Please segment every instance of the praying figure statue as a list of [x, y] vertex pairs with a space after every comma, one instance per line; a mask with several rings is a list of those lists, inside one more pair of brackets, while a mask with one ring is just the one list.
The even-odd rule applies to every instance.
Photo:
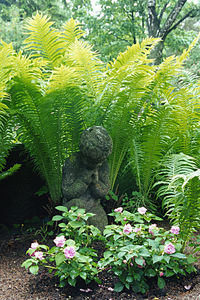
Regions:
[[95, 213], [95, 216], [89, 219], [89, 223], [97, 227], [102, 231], [107, 224], [108, 223], [107, 216], [101, 204], [101, 200], [106, 196], [110, 188], [109, 177], [109, 168], [107, 160], [112, 151], [112, 140], [105, 129], [100, 126], [94, 126], [83, 131], [80, 140], [80, 151], [73, 156], [68, 158], [65, 162], [63, 169], [62, 185], [63, 205], [69, 208], [73, 206], [76, 206], [80, 208], [84, 208], [87, 212]]

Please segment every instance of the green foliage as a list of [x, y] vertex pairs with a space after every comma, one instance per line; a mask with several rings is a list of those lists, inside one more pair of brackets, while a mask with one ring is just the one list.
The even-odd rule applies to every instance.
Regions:
[[[184, 241], [178, 236], [178, 231], [174, 231], [173, 227], [168, 231], [149, 223], [153, 219], [160, 219], [148, 213], [136, 213], [132, 214], [119, 208], [117, 212], [110, 214], [115, 217], [116, 224], [105, 226], [104, 235], [107, 241], [106, 244], [107, 249], [104, 253], [104, 257], [100, 260], [99, 264], [101, 268], [113, 267], [110, 269], [119, 279], [115, 286], [115, 291], [119, 292], [123, 290], [123, 288], [131, 289], [135, 292], [145, 293], [149, 289], [148, 282], [150, 277], [157, 277], [158, 288], [162, 289], [165, 285], [165, 280], [164, 278], [180, 274], [184, 275], [193, 271], [196, 269], [191, 264], [195, 259], [190, 256], [187, 257], [183, 252]], [[139, 208], [139, 210], [145, 208]]]
[[[90, 124], [90, 120], [87, 117], [86, 108], [89, 109], [93, 104], [93, 97], [97, 80], [99, 76], [98, 71], [98, 63], [92, 50], [86, 43], [78, 42], [78, 38], [82, 35], [77, 23], [71, 20], [64, 25], [64, 31], [60, 32], [56, 31], [47, 17], [37, 13], [36, 16], [28, 20], [28, 25], [26, 26], [28, 37], [25, 41], [26, 47], [31, 52], [31, 56], [25, 57], [21, 53], [13, 55], [11, 63], [11, 71], [12, 79], [9, 83], [9, 94], [11, 98], [10, 108], [13, 114], [17, 117], [17, 121], [20, 125], [19, 131], [20, 141], [23, 142], [33, 158], [38, 169], [45, 180], [51, 197], [54, 202], [59, 202], [61, 191], [62, 167], [65, 158], [77, 150], [80, 134], [84, 128]], [[90, 77], [90, 73], [95, 75]]]
[[158, 197], [163, 197], [163, 206], [166, 210], [166, 215], [171, 219], [174, 224], [179, 224], [185, 243], [188, 241], [193, 234], [193, 232], [199, 229], [200, 219], [200, 170], [196, 166], [194, 158], [181, 153], [182, 154], [176, 154], [166, 157], [158, 174], [158, 182], [155, 184], [160, 186], [157, 193]]
[[[84, 212], [86, 210], [73, 207], [69, 210], [63, 206], [58, 206], [55, 208], [63, 214], [55, 215], [52, 220], [59, 223], [62, 232], [54, 240], [55, 246], [51, 248], [45, 245], [41, 245], [36, 242], [32, 243], [27, 253], [30, 257], [21, 265], [35, 275], [38, 273], [40, 265], [48, 268], [50, 273], [60, 278], [60, 288], [68, 284], [75, 286], [78, 278], [82, 278], [87, 284], [92, 280], [96, 280], [99, 284], [98, 273], [105, 269], [113, 272], [119, 279], [115, 286], [115, 291], [120, 292], [123, 288], [132, 289], [136, 292], [140, 292], [144, 293], [149, 289], [148, 282], [149, 278], [157, 276], [158, 286], [161, 290], [165, 285], [165, 278], [175, 275], [189, 273], [195, 271], [193, 264], [196, 260], [192, 255], [187, 256], [182, 252], [184, 242], [179, 236], [180, 227], [174, 225], [168, 232], [154, 224], [149, 223], [153, 220], [161, 221], [161, 219], [146, 211], [144, 207], [138, 208], [138, 212], [133, 214], [127, 211], [123, 211], [123, 208], [118, 208], [110, 215], [115, 217], [115, 223], [111, 225], [106, 226], [102, 237], [100, 232], [96, 227], [87, 225], [87, 221], [93, 214]], [[97, 253], [93, 248], [89, 248], [94, 241], [99, 239], [105, 242], [106, 249], [102, 258], [97, 262]]]
[[[40, 264], [45, 267], [51, 272], [54, 271], [54, 275], [59, 277], [60, 281], [60, 287], [64, 287], [67, 283], [75, 287], [78, 278], [82, 278], [87, 284], [92, 280], [100, 281], [97, 276], [98, 272], [97, 265], [97, 254], [94, 249], [90, 248], [93, 241], [98, 239], [100, 236], [100, 232], [96, 227], [87, 225], [87, 219], [94, 214], [86, 213], [84, 209], [78, 209], [77, 207], [73, 207], [69, 210], [63, 206], [57, 206], [56, 209], [62, 212], [62, 215], [55, 215], [52, 220], [56, 222], [61, 221], [63, 222], [58, 224], [61, 229], [62, 234], [60, 233], [54, 240], [55, 246], [51, 248], [47, 246], [36, 243], [31, 244], [31, 248], [29, 248], [27, 252], [31, 257], [24, 262], [22, 266], [29, 270], [32, 274], [36, 275], [38, 273]], [[67, 257], [66, 253], [66, 249], [71, 251]], [[37, 259], [37, 253], [40, 253], [41, 257]]]

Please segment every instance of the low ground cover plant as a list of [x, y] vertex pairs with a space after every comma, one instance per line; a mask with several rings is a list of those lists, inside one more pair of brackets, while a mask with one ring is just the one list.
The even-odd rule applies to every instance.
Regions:
[[[196, 259], [191, 255], [186, 256], [183, 252], [184, 241], [180, 235], [180, 230], [179, 226], [172, 226], [170, 230], [165, 230], [152, 221], [160, 221], [161, 219], [148, 212], [145, 207], [140, 207], [136, 213], [131, 213], [120, 207], [116, 209], [110, 215], [115, 218], [114, 224], [106, 226], [103, 235], [96, 227], [87, 224], [87, 219], [94, 215], [90, 213], [85, 213], [84, 209], [73, 207], [69, 210], [66, 207], [60, 206], [56, 207], [63, 214], [54, 216], [52, 220], [56, 222], [61, 222], [58, 226], [61, 228], [61, 232], [55, 237], [53, 241], [55, 245], [51, 248], [45, 245], [41, 245], [36, 242], [32, 243], [27, 253], [30, 257], [21, 265], [36, 275], [41, 265], [45, 267], [56, 276], [60, 278], [60, 287], [64, 287], [66, 283], [75, 286], [78, 278], [82, 278], [87, 284], [92, 280], [99, 282], [98, 273], [106, 269], [114, 273], [119, 279], [115, 286], [115, 291], [121, 292], [124, 287], [139, 292], [145, 293], [149, 288], [147, 282], [149, 277], [156, 277], [159, 289], [165, 286], [165, 278], [180, 274], [184, 275], [195, 271], [194, 263]], [[96, 240], [104, 241], [106, 249], [101, 259], [98, 258], [96, 250], [92, 248], [92, 243]]]
[[110, 266], [113, 273], [118, 276], [119, 280], [115, 287], [115, 291], [122, 291], [124, 287], [139, 292], [145, 293], [149, 288], [147, 283], [149, 277], [157, 277], [157, 281], [158, 287], [162, 289], [165, 285], [165, 281], [164, 278], [179, 274], [186, 275], [187, 272], [190, 273], [196, 270], [193, 265], [195, 259], [192, 255], [186, 256], [183, 252], [184, 240], [179, 236], [180, 230], [179, 226], [172, 226], [170, 230], [166, 230], [160, 227], [156, 223], [152, 223], [152, 220], [156, 221], [160, 221], [161, 219], [148, 212], [145, 207], [138, 208], [138, 212], [134, 214], [124, 210], [120, 207], [110, 214], [115, 217], [115, 224], [110, 225], [105, 228], [104, 233], [107, 242], [106, 243], [107, 250], [105, 251], [103, 259], [100, 260], [99, 265], [103, 268]]
[[78, 278], [82, 278], [87, 284], [92, 280], [100, 281], [97, 276], [98, 272], [97, 263], [97, 253], [91, 246], [93, 241], [101, 237], [99, 229], [91, 225], [87, 225], [86, 221], [94, 214], [90, 213], [85, 213], [85, 209], [78, 209], [77, 207], [73, 207], [69, 210], [63, 206], [58, 206], [57, 209], [62, 212], [62, 215], [55, 215], [52, 220], [56, 222], [59, 221], [66, 221], [58, 224], [61, 229], [61, 233], [56, 236], [53, 241], [55, 245], [51, 248], [45, 245], [41, 245], [36, 242], [32, 243], [30, 248], [28, 249], [27, 254], [31, 257], [22, 264], [23, 267], [28, 268], [31, 273], [36, 275], [39, 270], [39, 266], [43, 266], [47, 268], [50, 273], [54, 272], [54, 275], [59, 277], [60, 281], [60, 287], [66, 286], [67, 281], [69, 285], [75, 286]]

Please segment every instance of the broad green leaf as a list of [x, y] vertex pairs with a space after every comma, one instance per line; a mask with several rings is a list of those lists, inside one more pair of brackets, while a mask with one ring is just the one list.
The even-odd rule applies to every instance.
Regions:
[[104, 258], [107, 259], [111, 256], [112, 256], [112, 252], [108, 251], [104, 252]]
[[144, 261], [142, 258], [137, 257], [138, 258], [135, 258], [136, 265], [137, 264], [141, 266], [143, 265]]
[[56, 266], [58, 266], [66, 260], [66, 259], [63, 253], [59, 253], [55, 256]]
[[52, 220], [53, 221], [59, 221], [63, 219], [63, 216], [57, 215], [53, 217]]
[[73, 279], [69, 277], [67, 280], [68, 280], [68, 282], [71, 286], [75, 286], [76, 284], [76, 279], [75, 278]]
[[80, 277], [84, 279], [85, 281], [87, 277], [87, 273], [85, 272], [81, 272], [80, 275]]
[[162, 289], [164, 288], [166, 284], [164, 279], [160, 277], [158, 277], [158, 280], [157, 284], [158, 282], [158, 286], [161, 290]]
[[161, 254], [161, 256], [157, 255], [153, 255], [152, 259], [153, 257], [153, 264], [157, 262], [158, 262], [162, 261], [163, 257]]
[[171, 256], [176, 258], [185, 259], [186, 257], [184, 254], [180, 253], [173, 253], [175, 254], [171, 254]]
[[29, 270], [32, 274], [37, 275], [39, 268], [39, 266], [38, 265], [34, 265], [30, 267]]
[[24, 261], [21, 266], [21, 267], [25, 267], [26, 269], [30, 267], [34, 262], [32, 259], [27, 259], [29, 260]]
[[69, 224], [71, 227], [75, 229], [80, 227], [84, 225], [84, 222], [82, 221], [70, 221]]
[[56, 206], [55, 208], [60, 211], [68, 213], [68, 211], [67, 207], [63, 206]]
[[126, 277], [126, 281], [130, 283], [133, 282], [133, 277], [129, 275]]
[[117, 282], [114, 287], [114, 291], [119, 292], [121, 292], [123, 290], [124, 286], [125, 285], [121, 282]]

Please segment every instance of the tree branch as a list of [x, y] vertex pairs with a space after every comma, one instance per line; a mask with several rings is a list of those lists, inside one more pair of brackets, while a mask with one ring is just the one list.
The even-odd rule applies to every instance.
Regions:
[[160, 35], [161, 37], [166, 36], [166, 33], [170, 28], [172, 26], [178, 15], [182, 9], [184, 5], [187, 1], [188, 0], [178, 0], [178, 1], [172, 10], [167, 19], [160, 33]]
[[167, 2], [162, 9], [159, 16], [158, 17], [159, 23], [160, 23], [164, 13], [168, 4]]
[[166, 37], [172, 30], [176, 29], [179, 24], [183, 22], [186, 18], [190, 17], [190, 15], [192, 15], [193, 10], [190, 11], [178, 21], [170, 28], [166, 31], [164, 38], [166, 38]]
[[159, 22], [156, 11], [156, 0], [149, 0], [148, 3], [148, 13], [147, 24], [149, 36], [153, 36], [156, 37], [159, 27]]

